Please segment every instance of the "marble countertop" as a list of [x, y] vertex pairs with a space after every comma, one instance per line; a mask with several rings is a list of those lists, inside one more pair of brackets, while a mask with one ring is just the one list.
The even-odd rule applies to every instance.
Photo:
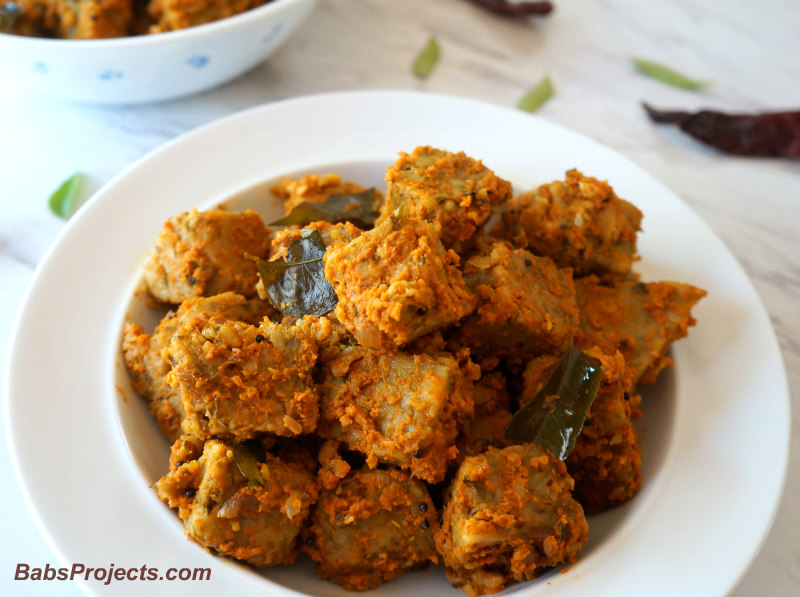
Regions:
[[[724, 241], [752, 280], [766, 306], [782, 349], [794, 405], [790, 465], [784, 496], [767, 540], [733, 595], [800, 595], [800, 433], [800, 264], [800, 161], [721, 156], [673, 131], [651, 126], [638, 103], [645, 99], [658, 106], [693, 109], [707, 107], [740, 112], [800, 107], [800, 3], [783, 0], [712, 0], [645, 2], [634, 0], [556, 0], [557, 10], [544, 20], [516, 22], [495, 17], [462, 0], [321, 0], [318, 8], [292, 39], [269, 60], [228, 85], [203, 94], [161, 104], [102, 108], [22, 95], [0, 85], [0, 265], [0, 357], [4, 358], [15, 311], [38, 262], [65, 224], [49, 212], [46, 199], [60, 182], [78, 170], [87, 174], [84, 195], [89, 195], [138, 158], [188, 130], [241, 109], [299, 95], [349, 89], [411, 89], [453, 94], [509, 106], [546, 73], [552, 78], [557, 92], [538, 115], [598, 140], [631, 159], [680, 195]], [[16, 484], [3, 437], [0, 453], [0, 478], [2, 485], [0, 534], [5, 540], [0, 555], [0, 595], [81, 595], [80, 587], [68, 582], [13, 582], [17, 562], [58, 564], [30, 515]], [[629, 57], [650, 57], [696, 77], [713, 80], [713, 86], [700, 93], [671, 88], [635, 73]], [[432, 34], [442, 46], [442, 58], [429, 80], [417, 81], [409, 71], [414, 56]], [[697, 554], [712, 565], [714, 554]]]

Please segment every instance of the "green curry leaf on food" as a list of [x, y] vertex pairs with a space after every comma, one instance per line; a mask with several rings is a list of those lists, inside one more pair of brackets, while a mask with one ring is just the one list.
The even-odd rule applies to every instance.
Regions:
[[317, 221], [324, 221], [334, 223], [348, 221], [363, 229], [368, 229], [372, 227], [379, 214], [374, 209], [376, 193], [376, 188], [370, 188], [360, 193], [346, 194], [332, 194], [324, 202], [303, 202], [294, 207], [288, 215], [270, 224], [271, 225], [305, 225]]
[[505, 430], [504, 435], [509, 441], [532, 443], [550, 451], [553, 455], [562, 460], [566, 459], [574, 448], [576, 440], [582, 429], [586, 414], [596, 396], [601, 380], [601, 363], [574, 347], [570, 347], [545, 384], [530, 403], [515, 413]]
[[241, 474], [247, 479], [250, 486], [265, 486], [266, 482], [260, 471], [259, 461], [263, 460], [264, 451], [262, 446], [256, 441], [250, 440], [233, 446], [233, 452], [234, 460]]
[[297, 317], [308, 315], [322, 316], [331, 311], [339, 301], [333, 288], [324, 276], [324, 260], [325, 246], [319, 231], [304, 229], [302, 238], [293, 242], [288, 248], [286, 258], [274, 261], [268, 261], [255, 257], [249, 256], [256, 262], [260, 276], [270, 301], [281, 313]]

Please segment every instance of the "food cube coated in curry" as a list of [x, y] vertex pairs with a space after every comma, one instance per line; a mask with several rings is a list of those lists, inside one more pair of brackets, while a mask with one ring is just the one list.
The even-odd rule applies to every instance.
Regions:
[[506, 381], [502, 373], [496, 371], [484, 374], [474, 385], [474, 415], [462, 426], [457, 442], [459, 463], [465, 458], [483, 453], [491, 446], [501, 448], [506, 446], [510, 443], [504, 438], [504, 432], [512, 417]]
[[444, 248], [431, 224], [424, 221], [398, 221], [390, 218], [346, 244], [329, 248], [325, 255], [325, 276], [335, 290], [339, 300], [334, 315], [356, 338], [361, 345], [373, 348], [401, 346], [423, 335], [456, 322], [474, 309], [475, 299], [466, 289], [458, 267], [458, 255]]
[[627, 274], [636, 256], [636, 234], [640, 227], [642, 214], [635, 206], [618, 197], [608, 183], [583, 175], [575, 169], [566, 172], [566, 180], [546, 184], [513, 199], [503, 216], [502, 224], [496, 233], [535, 254], [550, 257], [561, 267], [571, 267], [576, 277], [591, 274]]
[[411, 154], [401, 153], [397, 162], [387, 170], [386, 177], [387, 187], [385, 203], [381, 210], [381, 219], [399, 216], [412, 219], [427, 220], [433, 222], [444, 246], [448, 248], [455, 248], [458, 244], [470, 238], [492, 213], [494, 207], [507, 201], [512, 196], [512, 188], [510, 183], [498, 177], [478, 160], [471, 159], [462, 152], [454, 153], [429, 147], [418, 147]]
[[408, 470], [417, 477], [432, 483], [441, 481], [446, 474], [448, 463], [457, 457], [456, 437], [460, 424], [473, 414], [473, 380], [479, 376], [474, 364], [462, 367], [452, 355], [445, 353], [439, 355], [388, 353], [357, 346], [343, 349], [336, 358], [326, 364], [326, 375], [322, 390], [319, 434], [345, 443], [350, 448], [366, 454], [368, 464], [373, 467], [382, 462]]
[[446, 497], [442, 526], [436, 536], [437, 549], [445, 564], [447, 576], [451, 583], [471, 596], [498, 592], [513, 581], [530, 580], [546, 568], [573, 561], [588, 536], [588, 528], [581, 505], [571, 497], [573, 482], [563, 462], [532, 444], [520, 444], [501, 449], [490, 447], [485, 453], [465, 459], [459, 468]]
[[274, 311], [270, 305], [257, 299], [248, 300], [232, 291], [209, 297], [200, 297], [184, 301], [176, 311], [169, 311], [156, 328], [153, 334], [147, 334], [140, 325], [128, 322], [123, 333], [122, 351], [134, 390], [148, 400], [149, 409], [158, 422], [162, 431], [167, 438], [174, 441], [179, 435], [185, 412], [177, 389], [169, 385], [167, 377], [172, 367], [168, 349], [173, 336], [183, 324], [195, 318], [210, 323], [223, 323], [230, 320], [255, 324]]
[[5, 3], [0, 12], [0, 33], [11, 33], [19, 35], [36, 36], [41, 36], [45, 34], [44, 27], [48, 11], [53, 12], [46, 0], [15, 0], [13, 4]]
[[335, 488], [322, 490], [317, 504], [312, 513], [312, 523], [305, 549], [317, 564], [317, 574], [320, 578], [329, 579], [349, 590], [368, 590], [424, 564], [437, 561], [434, 539], [437, 514], [424, 483], [402, 471], [362, 469], [351, 473], [337, 484]]
[[258, 277], [256, 265], [244, 255], [248, 253], [260, 257], [265, 257], [270, 245], [270, 233], [257, 213], [250, 210], [242, 212], [230, 212], [219, 210], [197, 211], [193, 210], [170, 219], [165, 223], [145, 269], [145, 279], [148, 289], [155, 298], [163, 302], [176, 303], [199, 296], [209, 296], [229, 291], [249, 297], [255, 296]]
[[241, 13], [264, 4], [268, 0], [150, 0], [148, 11], [154, 23], [150, 28], [150, 33], [159, 33], [187, 28], [215, 21]]
[[[293, 563], [300, 550], [297, 539], [318, 495], [313, 473], [300, 464], [287, 462], [267, 453], [262, 461], [251, 460], [252, 471], [237, 463], [237, 446], [217, 440], [208, 440], [204, 444], [195, 438], [180, 438], [173, 447], [170, 470], [155, 486], [158, 495], [170, 508], [177, 508], [188, 537], [213, 552], [240, 560], [255, 566], [268, 566]], [[245, 468], [252, 479], [245, 477], [240, 468]]]
[[559, 269], [549, 258], [537, 257], [504, 241], [494, 242], [480, 242], [480, 252], [466, 261], [463, 272], [466, 285], [477, 296], [478, 304], [476, 311], [462, 322], [459, 334], [460, 341], [469, 346], [474, 354], [487, 356], [504, 355], [519, 359], [549, 352], [562, 352], [571, 344], [578, 324], [578, 314], [573, 283], [570, 270]]
[[598, 345], [606, 355], [612, 355], [619, 349], [626, 362], [635, 371], [629, 391], [634, 391], [639, 383], [654, 383], [663, 368], [673, 363], [667, 354], [669, 347], [673, 341], [688, 335], [688, 328], [696, 323], [690, 310], [705, 295], [705, 291], [688, 284], [673, 282], [661, 282], [645, 283], [627, 280], [620, 282], [606, 283], [593, 275], [576, 281], [576, 292], [580, 313], [580, 325], [576, 338], [575, 345], [584, 351]]
[[[597, 394], [588, 410], [583, 429], [577, 438], [574, 449], [566, 461], [568, 470], [575, 482], [574, 496], [588, 512], [598, 512], [623, 503], [632, 497], [641, 486], [641, 453], [636, 430], [632, 422], [642, 416], [638, 407], [641, 397], [626, 390], [634, 373], [626, 364], [622, 354], [606, 355], [598, 347], [585, 351], [590, 356], [600, 361], [602, 368], [602, 377]], [[530, 402], [544, 385], [560, 359], [554, 356], [546, 355], [529, 362], [524, 373], [524, 388], [519, 398], [520, 409]]]
[[312, 377], [312, 369], [316, 363], [319, 344], [332, 332], [329, 320], [308, 316], [291, 327], [265, 321], [258, 327], [235, 321], [219, 324], [196, 320], [185, 323], [174, 336], [169, 348], [173, 366], [168, 378], [171, 385], [178, 389], [186, 415], [182, 429], [184, 433], [202, 438], [217, 437], [245, 440], [265, 431], [283, 436], [292, 436], [315, 431], [318, 415], [318, 396]]
[[128, 35], [133, 24], [134, 13], [132, 0], [49, 0], [45, 25], [55, 32], [56, 37], [68, 39], [95, 39], [121, 37]]

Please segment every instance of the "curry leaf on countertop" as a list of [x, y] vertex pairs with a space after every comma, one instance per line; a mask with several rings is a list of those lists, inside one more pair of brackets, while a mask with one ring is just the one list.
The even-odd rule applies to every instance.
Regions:
[[419, 78], [423, 79], [428, 77], [439, 59], [440, 51], [439, 45], [435, 37], [431, 37], [428, 41], [424, 48], [420, 51], [415, 60], [412, 67], [413, 73]]
[[673, 124], [692, 137], [725, 153], [746, 156], [783, 157], [800, 157], [800, 111], [769, 112], [746, 114], [729, 114], [713, 110], [703, 110], [696, 112], [658, 110], [643, 102], [643, 106], [651, 120], [656, 123]]
[[49, 197], [49, 208], [57, 216], [67, 219], [71, 216], [75, 209], [75, 205], [83, 178], [83, 173], [76, 173], [62, 183], [56, 191]]
[[519, 101], [517, 107], [521, 110], [532, 113], [538, 110], [552, 95], [554, 91], [551, 79], [546, 74], [536, 85], [527, 91]]
[[233, 446], [233, 452], [234, 460], [241, 474], [247, 479], [250, 486], [265, 486], [266, 482], [260, 472], [259, 461], [263, 459], [264, 451], [263, 446], [256, 441], [250, 440]]
[[574, 448], [576, 440], [582, 429], [587, 412], [595, 398], [601, 381], [601, 365], [599, 361], [590, 357], [575, 347], [570, 347], [545, 384], [530, 403], [515, 413], [505, 430], [504, 435], [506, 439], [516, 442], [533, 443], [549, 451], [561, 460], [565, 460]]
[[274, 261], [269, 261], [250, 256], [256, 262], [260, 276], [270, 301], [281, 313], [297, 317], [308, 315], [322, 316], [331, 311], [339, 301], [333, 288], [325, 278], [323, 257], [326, 249], [319, 231], [304, 229], [301, 238], [295, 241], [288, 247], [286, 258]]
[[332, 194], [324, 202], [303, 202], [294, 207], [288, 215], [270, 224], [271, 225], [305, 225], [317, 221], [324, 221], [334, 223], [348, 221], [363, 229], [367, 229], [372, 227], [379, 214], [374, 210], [376, 191], [374, 187], [361, 193], [347, 194]]
[[670, 68], [658, 63], [638, 58], [631, 58], [638, 71], [665, 84], [684, 89], [700, 89], [711, 85], [711, 81], [698, 80], [687, 77]]

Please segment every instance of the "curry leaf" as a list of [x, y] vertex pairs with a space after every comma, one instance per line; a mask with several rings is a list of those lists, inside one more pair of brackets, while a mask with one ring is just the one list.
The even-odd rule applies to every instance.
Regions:
[[324, 202], [303, 202], [293, 208], [288, 215], [270, 224], [271, 225], [305, 225], [317, 221], [324, 221], [334, 223], [348, 221], [361, 228], [367, 229], [372, 227], [379, 214], [374, 209], [376, 189], [372, 188], [359, 193], [349, 194], [332, 194]]
[[49, 207], [52, 212], [60, 217], [67, 219], [71, 216], [75, 208], [75, 203], [78, 196], [83, 177], [83, 173], [76, 173], [61, 184], [57, 190], [49, 197]]
[[517, 107], [522, 110], [531, 113], [537, 111], [552, 95], [554, 91], [551, 79], [546, 75], [533, 87], [527, 91], [523, 97], [518, 102]]
[[297, 317], [308, 315], [322, 316], [331, 311], [339, 301], [333, 288], [324, 276], [324, 261], [325, 245], [318, 230], [302, 230], [302, 238], [295, 241], [288, 247], [286, 259], [268, 261], [252, 257], [256, 262], [259, 273], [270, 301], [281, 313]]
[[565, 460], [574, 448], [577, 437], [580, 433], [588, 410], [595, 398], [601, 381], [601, 363], [574, 347], [570, 347], [545, 384], [530, 403], [515, 413], [505, 430], [504, 435], [507, 440], [519, 442], [530, 442], [548, 450], [561, 460]]
[[258, 442], [250, 440], [233, 446], [233, 452], [234, 460], [241, 474], [247, 479], [250, 486], [265, 486], [266, 482], [261, 474], [259, 464], [259, 460], [263, 460], [264, 449]]
[[640, 72], [657, 80], [668, 85], [684, 89], [698, 89], [706, 87], [710, 85], [710, 81], [697, 80], [689, 78], [659, 63], [637, 58], [632, 58], [633, 63]]
[[412, 69], [414, 74], [419, 78], [423, 79], [429, 76], [439, 58], [440, 50], [438, 43], [435, 37], [431, 37], [425, 46], [416, 57]]

